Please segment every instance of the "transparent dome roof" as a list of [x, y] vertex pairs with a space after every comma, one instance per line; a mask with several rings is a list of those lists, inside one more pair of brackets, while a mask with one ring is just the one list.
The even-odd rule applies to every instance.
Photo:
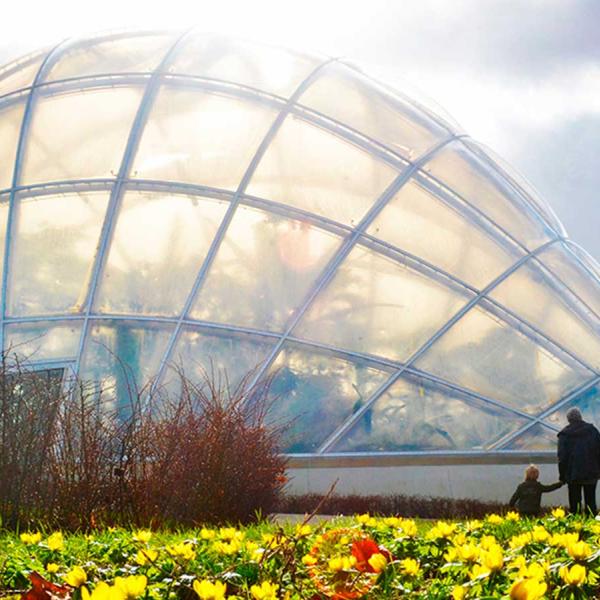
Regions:
[[0, 198], [3, 346], [27, 354], [38, 366], [68, 365], [83, 378], [114, 382], [115, 403], [120, 399], [119, 361], [125, 363], [141, 384], [155, 375], [168, 387], [171, 363], [182, 363], [190, 377], [211, 365], [226, 371], [232, 385], [253, 368], [259, 376], [278, 368], [272, 418], [294, 419], [287, 450], [294, 454], [552, 450], [565, 410], [576, 403], [588, 418], [598, 420], [600, 373], [600, 267], [570, 240], [548, 206], [491, 154], [420, 103], [377, 82], [348, 63], [210, 35], [159, 31], [108, 35], [68, 41], [0, 68]]

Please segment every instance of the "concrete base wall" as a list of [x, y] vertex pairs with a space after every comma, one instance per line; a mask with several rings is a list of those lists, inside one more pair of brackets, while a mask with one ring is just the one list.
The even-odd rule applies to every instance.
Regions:
[[[339, 495], [357, 494], [366, 495], [375, 494], [380, 495], [397, 494], [458, 499], [467, 498], [489, 501], [508, 502], [517, 485], [522, 481], [525, 468], [534, 461], [512, 456], [509, 464], [491, 464], [485, 460], [483, 465], [468, 459], [439, 461], [447, 464], [410, 464], [410, 460], [396, 461], [406, 464], [367, 465], [361, 460], [355, 465], [343, 460], [319, 466], [318, 461], [314, 464], [301, 465], [298, 461], [292, 461], [288, 470], [289, 483], [286, 491], [291, 494], [326, 493], [337, 479], [335, 493]], [[540, 482], [553, 483], [558, 480], [558, 470], [553, 458], [544, 457], [546, 464], [541, 461], [535, 462], [540, 470]], [[543, 495], [543, 505], [568, 505], [567, 486]], [[415, 462], [435, 462], [434, 458]]]

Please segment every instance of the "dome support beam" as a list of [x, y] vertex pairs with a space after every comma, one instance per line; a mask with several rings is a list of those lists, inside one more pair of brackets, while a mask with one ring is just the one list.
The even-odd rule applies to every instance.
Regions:
[[322, 444], [317, 453], [323, 453], [330, 449], [343, 435], [349, 431], [352, 427], [375, 402], [398, 380], [408, 367], [413, 365], [428, 349], [485, 296], [520, 267], [538, 253], [560, 240], [562, 238], [555, 238], [545, 243], [521, 258], [489, 284], [476, 296], [468, 302], [450, 319], [424, 344], [407, 360], [405, 366], [400, 369], [378, 388], [361, 408], [354, 413]]
[[48, 67], [54, 61], [60, 50], [67, 40], [65, 39], [55, 46], [48, 52], [38, 68], [27, 98], [18, 138], [9, 201], [9, 206], [6, 227], [4, 250], [2, 278], [2, 289], [0, 299], [0, 317], [2, 321], [0, 329], [0, 347], [4, 352], [4, 319], [6, 318], [10, 260], [13, 241], [13, 231], [15, 219], [17, 196], [17, 187], [20, 181], [22, 166], [25, 154], [25, 149], [32, 118], [36, 93], [35, 88], [45, 75]]
[[438, 143], [398, 175], [395, 179], [374, 203], [371, 208], [356, 227], [349, 235], [338, 251], [332, 258], [300, 306], [295, 312], [289, 322], [284, 333], [279, 342], [274, 348], [255, 375], [250, 385], [253, 386], [267, 371], [272, 365], [283, 345], [320, 291], [330, 282], [341, 263], [355, 246], [362, 234], [392, 198], [412, 176], [416, 172], [438, 152], [458, 137], [453, 135]]
[[489, 450], [500, 450], [504, 449], [514, 440], [537, 424], [541, 424], [550, 427], [547, 423], [543, 422], [544, 419], [565, 406], [570, 402], [596, 385], [600, 383], [600, 375], [597, 375], [590, 380], [586, 382], [537, 415], [529, 424], [525, 425], [509, 435], [503, 438], [491, 446]]
[[[416, 270], [437, 278], [446, 285], [450, 282], [476, 295], [480, 291], [461, 279], [428, 262], [417, 256], [364, 232], [356, 243], [365, 245], [396, 260], [400, 256], [410, 261]], [[305, 220], [324, 230], [337, 235], [351, 234], [354, 230], [350, 227], [330, 220], [325, 217], [267, 199], [250, 196], [243, 196], [239, 203], [284, 216], [285, 218]], [[172, 193], [193, 194], [231, 201], [236, 192], [194, 184], [148, 180], [126, 179], [124, 185], [147, 191], [168, 191]], [[111, 190], [115, 179], [98, 179], [96, 180], [70, 180], [16, 187], [19, 193], [38, 196], [94, 190]], [[513, 313], [491, 298], [485, 298], [495, 315], [502, 319], [504, 311], [512, 320], [522, 324], [536, 335], [530, 337], [556, 355], [556, 348], [586, 368], [593, 370], [576, 356], [533, 326], [518, 315]], [[71, 314], [55, 318], [54, 316], [37, 319], [33, 317], [6, 317], [5, 321], [14, 323], [41, 320], [55, 320], [81, 318]], [[93, 319], [103, 319], [104, 315], [92, 313]], [[565, 288], [579, 300], [578, 296], [566, 285]], [[196, 322], [183, 318], [183, 324]], [[133, 320], [144, 318], [141, 316], [129, 316]], [[154, 320], [163, 321], [158, 315]], [[121, 316], [114, 316], [115, 320]]]
[[88, 336], [89, 324], [99, 280], [107, 258], [107, 250], [114, 228], [116, 215], [122, 199], [125, 182], [129, 176], [132, 164], [137, 148], [145, 127], [146, 121], [162, 80], [163, 72], [181, 44], [194, 29], [188, 29], [179, 35], [171, 45], [148, 81], [129, 134], [118, 174], [111, 193], [100, 237], [99, 247], [92, 270], [91, 278], [85, 303], [86, 309], [75, 369], [75, 375], [79, 376], [82, 356]]
[[318, 65], [299, 85], [282, 108], [268, 130], [248, 166], [214, 237], [208, 252], [202, 264], [182, 310], [180, 319], [168, 343], [167, 348], [162, 358], [156, 378], [148, 393], [152, 396], [163, 377], [182, 329], [183, 320], [187, 317], [198, 291], [203, 283], [218, 251], [245, 191], [261, 160], [284, 121], [295, 105], [297, 100], [316, 78], [324, 67], [338, 59], [330, 59]]
[[[451, 390], [460, 395], [477, 401], [483, 405], [495, 407], [531, 421], [542, 419], [506, 404], [422, 370], [394, 361], [346, 349], [342, 349], [322, 343], [298, 338], [290, 336], [287, 341], [304, 350], [312, 349], [320, 351], [326, 355], [353, 362], [359, 362], [380, 370], [389, 372], [404, 369], [407, 374], [423, 379], [434, 385], [441, 390]], [[275, 342], [280, 339], [280, 335], [273, 332], [241, 327], [235, 325], [185, 319], [182, 324], [186, 326], [194, 327], [198, 332], [207, 333], [212, 330], [273, 340]], [[180, 321], [178, 317], [166, 317], [135, 315], [109, 314], [94, 314], [93, 319], [98, 321], [176, 324]], [[83, 315], [53, 315], [44, 316], [13, 317], [7, 320], [7, 325], [17, 325], [21, 324], [79, 322], [84, 320]], [[43, 363], [56, 361], [74, 366], [74, 359], [67, 357], [56, 359], [43, 359]]]

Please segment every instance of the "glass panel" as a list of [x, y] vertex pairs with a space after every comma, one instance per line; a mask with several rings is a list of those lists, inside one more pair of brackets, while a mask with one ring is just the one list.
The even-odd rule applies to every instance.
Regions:
[[567, 424], [566, 413], [570, 408], [577, 407], [581, 412], [584, 420], [596, 424], [600, 423], [600, 384], [597, 384], [579, 395], [567, 404], [562, 406], [544, 420], [562, 429]]
[[551, 338], [597, 369], [600, 368], [600, 321], [589, 313], [584, 313], [574, 298], [545, 270], [531, 260], [518, 269], [490, 293], [491, 297], [515, 312], [519, 316], [534, 325]]
[[105, 403], [106, 411], [117, 411], [127, 416], [130, 406], [130, 399], [135, 398], [136, 388], [141, 389], [149, 384], [157, 373], [174, 325], [145, 322], [140, 323], [116, 321], [96, 321], [91, 323], [84, 349], [80, 369], [80, 377], [83, 382], [93, 382], [103, 391], [100, 400]]
[[523, 451], [547, 451], [556, 452], [557, 446], [557, 442], [556, 431], [537, 423], [509, 443], [507, 446], [502, 447], [502, 450]]
[[320, 62], [317, 57], [311, 57], [277, 48], [239, 40], [233, 40], [221, 36], [201, 34], [191, 37], [182, 47], [169, 70], [174, 73], [184, 74], [224, 80], [256, 88], [286, 97], [292, 94], [297, 87]]
[[310, 124], [291, 114], [286, 119], [263, 157], [248, 187], [248, 193], [294, 206], [347, 224], [356, 225], [387, 186], [398, 174], [395, 170], [362, 150], [332, 133]]
[[545, 218], [548, 224], [560, 235], [567, 236], [563, 226], [550, 206], [538, 193], [528, 181], [524, 178], [522, 174], [516, 171], [514, 167], [507, 162], [494, 151], [483, 144], [469, 139], [464, 139], [463, 143], [477, 155], [492, 163], [504, 173], [528, 200]]
[[419, 111], [427, 113], [429, 117], [439, 123], [449, 131], [456, 134], [465, 133], [460, 124], [438, 103], [424, 93], [423, 89], [415, 87], [414, 83], [402, 76], [399, 69], [378, 63], [353, 60], [343, 58], [342, 62], [359, 71], [365, 79], [372, 82], [396, 95], [401, 95], [406, 102], [416, 107]]
[[173, 40], [173, 35], [158, 34], [151, 35], [133, 35], [119, 36], [107, 39], [87, 40], [76, 43], [65, 49], [46, 77], [47, 81], [103, 74], [146, 72], [152, 71], [159, 64]]
[[261, 329], [281, 330], [333, 253], [340, 243], [340, 238], [303, 222], [290, 220], [241, 205], [236, 211], [192, 311], [192, 318], [249, 326]]
[[4, 107], [0, 106], [0, 189], [6, 189], [11, 187], [18, 143], [25, 103], [20, 101], [19, 103], [11, 104]]
[[0, 279], [3, 275], [6, 237], [6, 233], [9, 209], [9, 193], [4, 195], [0, 195]]
[[528, 413], [534, 414], [549, 406], [590, 376], [589, 372], [577, 366], [570, 367], [526, 336], [479, 306], [475, 306], [443, 335], [415, 364], [419, 369], [433, 373], [447, 380]]
[[258, 147], [278, 112], [268, 106], [244, 100], [204, 92], [200, 90], [167, 86], [159, 92], [144, 130], [132, 171], [133, 176], [140, 178], [181, 181], [201, 184], [214, 187], [236, 190]]
[[569, 251], [568, 247], [561, 245], [553, 245], [538, 255], [537, 258], [575, 294], [586, 304], [588, 308], [595, 312], [596, 316], [600, 316], [600, 280], [596, 280], [580, 263], [574, 255]]
[[411, 160], [416, 158], [447, 135], [446, 131], [428, 118], [425, 113], [420, 112], [397, 96], [393, 95], [382, 87], [367, 79], [358, 72], [338, 63], [333, 63], [321, 70], [318, 78], [299, 99], [299, 103], [328, 116], [360, 132], [385, 145], [402, 156]]
[[578, 259], [591, 273], [596, 279], [596, 280], [600, 281], [600, 264], [586, 251], [572, 242], [568, 243], [568, 248], [576, 255]]
[[443, 202], [433, 193], [412, 180], [405, 184], [373, 222], [369, 228], [368, 233], [422, 258], [475, 287], [481, 289], [503, 272], [520, 257], [517, 253], [495, 241], [479, 228], [475, 222], [471, 222], [454, 209]]
[[[201, 330], [190, 327], [183, 329], [172, 354], [171, 361], [171, 366], [182, 368], [187, 378], [193, 381], [200, 382], [205, 380], [204, 374], [214, 372], [215, 376], [229, 383], [229, 388], [233, 391], [239, 383], [259, 366], [275, 343], [275, 339], [263, 338], [253, 338], [244, 334], [233, 332], [222, 332]], [[172, 371], [167, 374], [166, 381], [166, 388], [177, 394], [180, 382]]]
[[4, 336], [5, 352], [16, 353], [19, 357], [34, 361], [63, 359], [74, 360], [78, 353], [82, 322], [78, 321], [50, 322], [41, 322], [6, 325]]
[[468, 299], [466, 292], [451, 289], [426, 275], [417, 272], [406, 266], [358, 245], [340, 266], [328, 287], [320, 293], [305, 316], [296, 329], [294, 335], [357, 351], [405, 361], [435, 333]]
[[47, 95], [48, 91], [39, 95], [33, 108], [33, 117], [27, 141], [21, 182], [27, 184], [57, 180], [104, 177], [115, 177], [118, 173], [129, 133], [143, 92], [141, 88], [111, 88], [87, 90], [54, 96]]
[[8, 299], [8, 312], [13, 315], [35, 315], [71, 312], [80, 312], [86, 299], [88, 284], [109, 197], [109, 192], [98, 192], [34, 197], [21, 197], [18, 202], [13, 238], [13, 246]]
[[179, 315], [228, 205], [224, 202], [205, 198], [171, 194], [129, 191], [125, 195], [118, 216], [98, 294], [97, 309], [102, 312], [123, 313], [156, 314], [170, 316]]
[[523, 418], [444, 388], [437, 387], [425, 380], [410, 377], [400, 379], [366, 411], [364, 415], [346, 435], [332, 450], [341, 452], [450, 451], [483, 450], [501, 436], [516, 430], [526, 422]]
[[426, 165], [425, 170], [430, 173], [467, 201], [480, 210], [517, 240], [529, 249], [534, 249], [549, 239], [550, 232], [539, 218], [529, 209], [501, 176], [480, 162], [460, 141], [447, 146]]
[[42, 52], [29, 55], [14, 61], [0, 68], [0, 96], [26, 87], [32, 84], [36, 76], [38, 70], [46, 54], [46, 50]]
[[268, 414], [269, 421], [278, 425], [289, 426], [285, 433], [284, 446], [287, 453], [313, 453], [350, 415], [361, 407], [375, 390], [380, 385], [389, 377], [389, 373], [385, 373], [358, 362], [352, 362], [328, 355], [320, 354], [314, 350], [304, 350], [287, 344], [278, 357], [274, 367], [276, 374], [270, 390], [274, 400]]

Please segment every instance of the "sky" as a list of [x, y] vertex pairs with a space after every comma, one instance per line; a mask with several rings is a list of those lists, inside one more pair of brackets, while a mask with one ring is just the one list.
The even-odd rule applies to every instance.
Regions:
[[600, 262], [600, 0], [304, 0], [295, 2], [267, 0], [206, 1], [172, 0], [161, 2], [130, 0], [104, 0], [95, 3], [67, 0], [6, 3], [0, 25], [0, 64], [34, 49], [73, 36], [118, 28], [186, 28], [195, 23], [201, 30], [218, 32], [354, 60], [381, 78], [429, 98], [447, 111], [472, 137], [492, 148], [532, 184], [562, 220], [570, 236]]

